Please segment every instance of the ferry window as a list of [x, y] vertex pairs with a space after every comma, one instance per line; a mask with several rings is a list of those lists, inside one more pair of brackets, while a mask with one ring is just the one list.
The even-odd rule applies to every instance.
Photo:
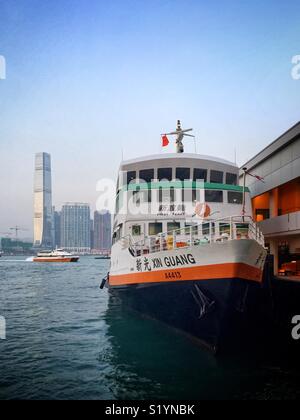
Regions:
[[133, 191], [133, 203], [137, 205], [140, 205], [141, 201], [140, 191], [138, 189], [137, 191]]
[[208, 202], [215, 202], [222, 203], [223, 201], [223, 191], [207, 190], [205, 192], [205, 201]]
[[174, 203], [175, 201], [175, 191], [174, 187], [172, 187], [169, 189], [164, 189], [160, 187], [159, 190], [159, 203]]
[[121, 225], [123, 224], [119, 225], [113, 235], [113, 244], [114, 244], [120, 240], [122, 235], [122, 229], [123, 225]]
[[185, 223], [185, 234], [188, 235], [189, 235], [191, 231], [191, 226], [192, 228], [192, 234], [194, 235], [198, 235], [198, 226], [196, 225], [192, 225], [188, 223]]
[[134, 181], [136, 180], [136, 171], [130, 171], [128, 172], [127, 173], [127, 185], [128, 185]]
[[142, 203], [150, 203], [151, 201], [151, 190], [145, 190], [141, 191], [138, 187], [136, 191], [133, 191], [133, 203], [137, 205], [139, 205]]
[[176, 179], [181, 181], [190, 180], [190, 168], [177, 168], [176, 171]]
[[193, 198], [192, 196], [193, 203], [198, 202], [203, 202], [204, 200], [204, 190], [200, 189], [193, 189]]
[[202, 226], [202, 233], [204, 236], [209, 235], [210, 235], [210, 225], [211, 227], [211, 234], [214, 235], [215, 233], [215, 223], [204, 223]]
[[210, 227], [209, 223], [206, 223], [202, 225], [202, 234], [205, 235], [209, 235], [210, 233]]
[[193, 180], [194, 182], [198, 181], [202, 181], [207, 182], [207, 172], [209, 172], [205, 169], [194, 169], [194, 175]]
[[176, 222], [171, 222], [167, 224], [167, 231], [171, 233], [171, 232], [175, 231], [179, 231], [181, 227], [180, 223]]
[[149, 236], [154, 236], [159, 234], [162, 233], [163, 229], [163, 224], [161, 223], [150, 223], [149, 226]]
[[228, 194], [228, 203], [233, 204], [242, 204], [243, 200], [243, 193], [241, 192], [229, 191]]
[[154, 169], [149, 169], [145, 170], [141, 170], [139, 174], [139, 176], [140, 180], [145, 182], [147, 183], [151, 183], [154, 179]]
[[172, 181], [173, 177], [173, 172], [172, 168], [161, 168], [159, 169], [158, 170], [158, 180], [160, 181], [165, 180]]
[[223, 182], [223, 172], [214, 170], [211, 170], [210, 175], [210, 182], [213, 183], [218, 183], [222, 184]]
[[182, 201], [188, 203], [192, 203], [193, 201], [193, 192], [194, 194], [193, 190], [189, 189], [184, 189], [182, 190], [183, 192], [182, 197]]
[[141, 226], [139, 225], [136, 225], [132, 226], [132, 236], [141, 236]]
[[118, 194], [116, 200], [116, 214], [118, 214], [120, 210], [120, 194]]
[[220, 223], [219, 228], [220, 235], [230, 235], [230, 224], [222, 223]]
[[120, 177], [118, 177], [117, 184], [117, 190], [116, 188], [117, 195], [120, 189]]
[[145, 191], [143, 191], [143, 202], [146, 202], [151, 203], [152, 199], [152, 196], [150, 188], [149, 190]]
[[231, 185], [237, 185], [237, 174], [230, 173], [226, 173], [226, 184]]

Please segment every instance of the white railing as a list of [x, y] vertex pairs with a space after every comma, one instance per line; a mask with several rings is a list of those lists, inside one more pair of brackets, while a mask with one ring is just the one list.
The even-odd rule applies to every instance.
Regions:
[[122, 238], [122, 245], [123, 249], [129, 249], [134, 256], [138, 256], [182, 248], [189, 248], [192, 246], [203, 246], [215, 243], [222, 243], [233, 240], [251, 239], [257, 241], [260, 245], [265, 246], [264, 236], [258, 226], [253, 220], [251, 216], [234, 216], [227, 218], [210, 220], [206, 220], [199, 224], [192, 224], [183, 228], [168, 232], [163, 233], [153, 236], [144, 236], [143, 240], [138, 242], [134, 242], [131, 235]]

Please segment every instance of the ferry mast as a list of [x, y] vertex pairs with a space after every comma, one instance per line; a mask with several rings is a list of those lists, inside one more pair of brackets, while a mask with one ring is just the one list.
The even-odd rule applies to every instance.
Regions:
[[181, 122], [179, 119], [177, 122], [177, 127], [176, 131], [164, 134], [167, 136], [168, 135], [175, 135], [176, 137], [176, 152], [180, 154], [184, 153], [184, 146], [183, 141], [184, 137], [188, 137], [195, 138], [195, 136], [186, 133], [193, 131], [193, 129], [187, 129], [183, 130], [181, 126]]

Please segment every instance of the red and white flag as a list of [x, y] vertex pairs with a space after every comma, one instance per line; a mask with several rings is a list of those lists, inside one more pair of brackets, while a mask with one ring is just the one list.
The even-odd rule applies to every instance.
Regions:
[[167, 147], [169, 144], [170, 143], [168, 137], [165, 135], [163, 135], [162, 138], [162, 147]]
[[265, 182], [264, 178], [260, 176], [253, 174], [247, 171], [246, 173], [252, 177], [253, 177], [262, 182]]

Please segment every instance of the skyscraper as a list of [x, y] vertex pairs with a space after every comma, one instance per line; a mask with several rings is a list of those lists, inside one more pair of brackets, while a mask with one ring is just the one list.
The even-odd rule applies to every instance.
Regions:
[[90, 223], [90, 245], [91, 249], [94, 249], [94, 222], [91, 218]]
[[67, 203], [62, 207], [61, 218], [61, 246], [65, 249], [71, 252], [80, 252], [78, 253], [90, 252], [91, 241], [90, 238], [91, 233], [90, 230], [90, 208], [88, 204], [82, 203]]
[[54, 244], [56, 248], [60, 248], [61, 246], [61, 212], [59, 211], [55, 211], [55, 208], [53, 208], [54, 218]]
[[96, 211], [94, 214], [94, 249], [101, 251], [109, 251], [111, 247], [111, 214], [108, 212], [100, 212]]
[[51, 158], [49, 154], [45, 153], [38, 153], [35, 157], [34, 195], [34, 246], [42, 248], [52, 248], [54, 235], [53, 228], [52, 198], [51, 164]]

